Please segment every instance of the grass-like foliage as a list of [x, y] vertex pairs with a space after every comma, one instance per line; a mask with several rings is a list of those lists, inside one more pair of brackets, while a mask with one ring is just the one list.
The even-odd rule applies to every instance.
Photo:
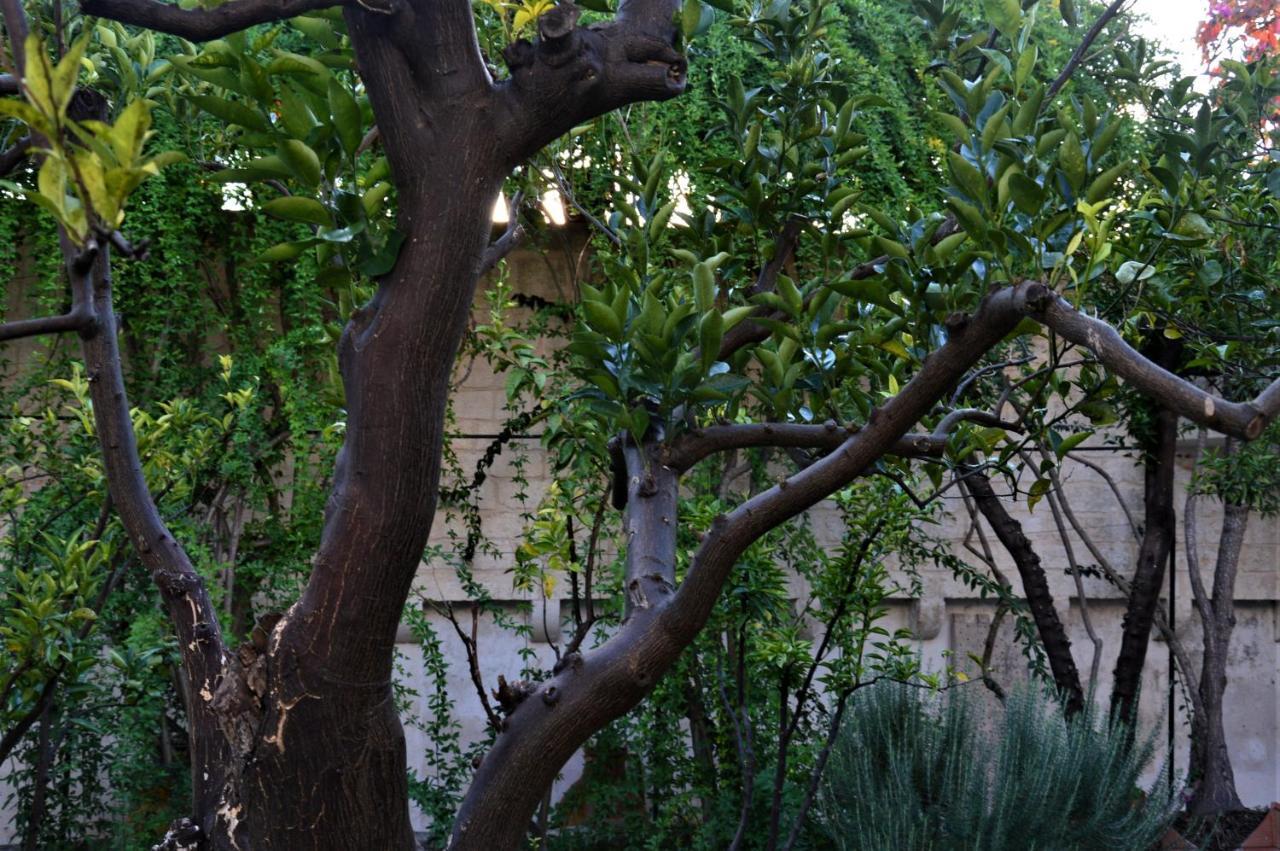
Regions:
[[1055, 700], [1038, 689], [1021, 690], [1010, 696], [1002, 711], [983, 715], [961, 689], [939, 694], [884, 682], [857, 695], [837, 742], [827, 771], [820, 820], [840, 851], [895, 848], [925, 851], [1029, 849], [1145, 849], [1160, 837], [1173, 814], [1162, 783], [1144, 793], [1138, 781], [1155, 754], [1153, 736], [1129, 736], [1129, 731], [1098, 716], [1092, 705], [1068, 722]]

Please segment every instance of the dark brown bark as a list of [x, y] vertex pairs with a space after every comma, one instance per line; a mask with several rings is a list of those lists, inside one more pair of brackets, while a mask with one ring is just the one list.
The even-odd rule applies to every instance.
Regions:
[[993, 489], [989, 478], [977, 468], [970, 468], [966, 473], [964, 482], [976, 505], [1012, 558], [1020, 576], [1025, 596], [1048, 660], [1056, 687], [1066, 698], [1065, 711], [1069, 717], [1084, 708], [1084, 693], [1067, 634], [1058, 614], [1040, 558], [1023, 532], [1021, 524], [1009, 514]]
[[190, 739], [192, 786], [199, 826], [207, 833], [213, 832], [217, 817], [215, 804], [229, 756], [226, 742], [216, 734], [217, 720], [210, 700], [223, 672], [223, 644], [216, 614], [202, 582], [187, 556], [164, 523], [148, 489], [138, 455], [121, 368], [113, 303], [109, 249], [91, 244], [86, 251], [79, 252], [64, 239], [64, 253], [73, 260], [67, 265], [74, 289], [91, 280], [95, 324], [83, 337], [82, 347], [99, 443], [102, 451], [111, 500], [141, 563], [148, 569], [166, 607], [177, 638], [190, 693], [185, 695]]
[[1173, 496], [1178, 415], [1161, 407], [1154, 415], [1154, 431], [1144, 462], [1144, 519], [1143, 534], [1123, 620], [1122, 641], [1115, 668], [1111, 707], [1112, 715], [1131, 721], [1135, 716], [1143, 671], [1156, 609], [1175, 532]]

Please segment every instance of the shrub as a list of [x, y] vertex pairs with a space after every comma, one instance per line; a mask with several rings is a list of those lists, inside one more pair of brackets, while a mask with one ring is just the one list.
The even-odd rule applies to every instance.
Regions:
[[1015, 692], [995, 717], [980, 717], [960, 689], [940, 694], [884, 682], [857, 695], [838, 739], [828, 768], [819, 819], [840, 851], [863, 849], [1021, 849], [1052, 849], [1147, 848], [1163, 833], [1172, 815], [1167, 794], [1140, 790], [1139, 778], [1154, 756], [1154, 737], [1134, 737], [1128, 728], [1099, 719], [1091, 703], [1078, 716], [1066, 721], [1057, 703], [1037, 687]]

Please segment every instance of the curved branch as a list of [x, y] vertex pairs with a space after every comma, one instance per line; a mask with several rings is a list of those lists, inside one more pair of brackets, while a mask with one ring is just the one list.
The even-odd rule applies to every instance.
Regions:
[[1067, 633], [1058, 613], [1040, 557], [1026, 537], [1020, 523], [1009, 514], [995, 493], [990, 480], [985, 474], [976, 471], [965, 479], [965, 484], [977, 507], [1013, 560], [1021, 579], [1025, 596], [1050, 665], [1055, 685], [1066, 696], [1065, 713], [1072, 717], [1084, 707], [1084, 692]]
[[1029, 301], [1030, 315], [1068, 340], [1091, 350], [1104, 365], [1148, 396], [1158, 401], [1161, 407], [1221, 433], [1247, 440], [1255, 439], [1280, 412], [1280, 378], [1275, 379], [1253, 402], [1237, 403], [1216, 397], [1158, 365], [1128, 345], [1110, 324], [1081, 313], [1060, 297], [1046, 294], [1045, 298]]
[[522, 242], [525, 236], [525, 229], [519, 221], [519, 214], [522, 197], [522, 193], [517, 192], [508, 205], [508, 224], [503, 234], [488, 246], [482, 256], [478, 275], [485, 275]]
[[72, 332], [84, 333], [92, 326], [94, 318], [92, 311], [79, 304], [66, 314], [48, 317], [41, 317], [0, 324], [0, 343], [39, 335]]
[[1119, 12], [1121, 8], [1128, 0], [1113, 0], [1098, 18], [1071, 55], [1059, 74], [1046, 91], [1045, 101], [1052, 99], [1061, 89], [1071, 77], [1076, 69], [1081, 63], [1090, 47], [1105, 27]]
[[185, 551], [164, 523], [146, 481], [138, 453], [129, 403], [124, 386], [113, 305], [109, 248], [91, 242], [80, 256], [64, 236], [63, 250], [74, 291], [92, 287], [95, 321], [91, 330], [83, 335], [83, 353], [97, 435], [102, 454], [110, 498], [140, 560], [148, 569], [165, 603], [178, 643], [184, 670], [192, 685], [187, 708], [196, 813], [206, 820], [214, 818], [214, 803], [228, 762], [224, 737], [211, 731], [219, 730], [212, 698], [222, 676], [225, 649], [215, 611], [204, 584]]
[[[823, 424], [776, 423], [750, 424], [728, 424], [705, 427], [683, 434], [664, 449], [663, 460], [666, 465], [682, 473], [712, 454], [742, 448], [773, 447], [835, 450], [861, 429], [858, 425], [838, 426], [833, 420]], [[896, 440], [890, 454], [906, 457], [939, 457], [945, 449], [946, 436], [935, 434], [907, 434]]]
[[93, 299], [93, 281], [91, 271], [96, 258], [96, 248], [91, 248], [68, 264], [71, 282], [72, 306], [68, 312], [58, 316], [33, 318], [0, 324], [0, 343], [45, 334], [75, 332], [85, 335], [92, 332], [96, 321]]
[[82, 0], [80, 5], [83, 13], [146, 28], [199, 42], [220, 38], [258, 24], [280, 21], [312, 11], [343, 4], [343, 0], [232, 0], [218, 7], [184, 9], [177, 5], [151, 0]]
[[32, 138], [28, 135], [22, 137], [9, 148], [0, 153], [0, 176], [4, 176], [10, 173], [26, 160], [32, 143]]
[[499, 121], [500, 134], [506, 144], [508, 164], [516, 165], [573, 127], [612, 110], [637, 101], [666, 100], [683, 92], [687, 81], [687, 59], [674, 47], [676, 35], [673, 18], [680, 5], [669, 0], [635, 0], [622, 4], [618, 15], [612, 23], [584, 28], [577, 26], [580, 9], [569, 0], [564, 0], [538, 18], [539, 36], [535, 43], [522, 39], [509, 44], [503, 55], [512, 75], [497, 86], [506, 113]]

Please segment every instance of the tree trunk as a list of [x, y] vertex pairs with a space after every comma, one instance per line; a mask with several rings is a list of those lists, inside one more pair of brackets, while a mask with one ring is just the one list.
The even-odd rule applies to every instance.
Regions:
[[1020, 575], [1025, 596], [1048, 660], [1056, 687], [1066, 698], [1065, 712], [1069, 718], [1084, 707], [1084, 695], [1068, 636], [1058, 614], [1041, 561], [1017, 520], [1010, 516], [994, 492], [989, 478], [974, 468], [967, 471], [963, 482], [973, 496], [976, 505], [1012, 558]]
[[1199, 686], [1201, 709], [1193, 719], [1189, 775], [1194, 786], [1194, 793], [1188, 808], [1193, 815], [1203, 816], [1244, 808], [1236, 790], [1234, 775], [1226, 742], [1223, 718], [1224, 695], [1228, 683], [1227, 670], [1230, 642], [1235, 623], [1233, 593], [1238, 564], [1249, 512], [1247, 507], [1226, 502], [1214, 577], [1211, 607], [1212, 618], [1203, 624], [1205, 635]]
[[1173, 498], [1178, 415], [1162, 408], [1155, 413], [1154, 434], [1144, 460], [1144, 530], [1123, 622], [1122, 640], [1114, 674], [1111, 710], [1113, 716], [1131, 722], [1135, 719], [1142, 675], [1160, 592], [1175, 533]]

